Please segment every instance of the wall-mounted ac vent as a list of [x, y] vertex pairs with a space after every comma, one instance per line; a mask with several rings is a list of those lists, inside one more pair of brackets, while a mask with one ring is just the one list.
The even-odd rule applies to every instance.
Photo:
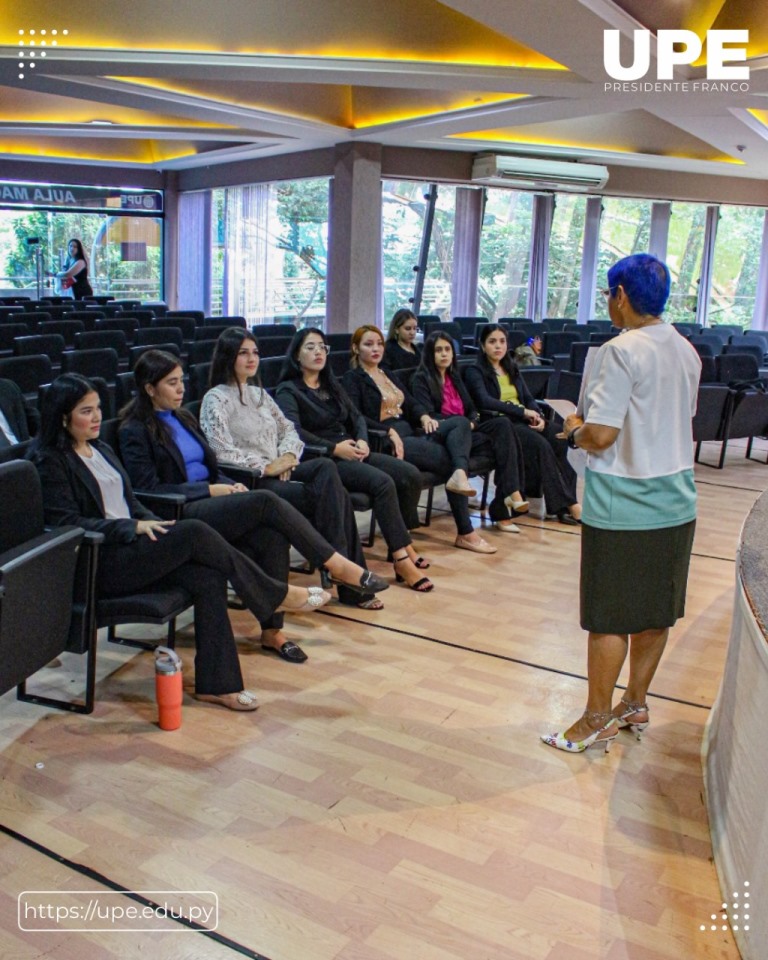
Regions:
[[523, 189], [561, 191], [587, 193], [604, 187], [608, 180], [608, 171], [605, 166], [571, 161], [561, 161], [495, 154], [478, 156], [473, 163], [472, 182], [490, 185], [512, 187]]

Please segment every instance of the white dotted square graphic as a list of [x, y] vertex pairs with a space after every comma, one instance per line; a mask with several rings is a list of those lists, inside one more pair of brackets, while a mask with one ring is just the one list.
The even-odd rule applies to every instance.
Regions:
[[[743, 885], [744, 889], [742, 893], [733, 890], [733, 901], [730, 906], [733, 912], [730, 917], [733, 931], [739, 931], [740, 927], [737, 921], [741, 921], [741, 930], [748, 932], [750, 928], [748, 922], [751, 918], [748, 912], [750, 894], [748, 889], [750, 885], [749, 881], [744, 881]], [[718, 915], [714, 912], [710, 917], [709, 931], [718, 931]], [[723, 902], [720, 920], [725, 921], [729, 920], [728, 909], [730, 904]], [[707, 924], [700, 924], [699, 928], [700, 932], [706, 932], [708, 928]], [[719, 929], [725, 931], [729, 928], [725, 922]], [[744, 898], [740, 904], [740, 897]]]
[[[18, 30], [19, 38], [18, 45], [22, 48], [19, 53], [18, 78], [23, 81], [26, 76], [25, 71], [35, 69], [35, 57], [45, 58], [48, 54], [46, 49], [32, 49], [36, 47], [42, 48], [58, 46], [58, 42], [55, 38], [59, 36], [66, 37], [70, 32], [66, 29], [59, 30], [58, 28], [50, 29], [38, 29]], [[38, 36], [42, 39], [34, 39]]]

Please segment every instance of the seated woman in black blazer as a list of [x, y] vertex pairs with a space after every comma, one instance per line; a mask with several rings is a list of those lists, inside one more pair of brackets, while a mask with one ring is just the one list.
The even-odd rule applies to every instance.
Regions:
[[419, 575], [428, 564], [414, 550], [408, 528], [420, 525], [416, 508], [421, 490], [421, 478], [418, 470], [412, 465], [380, 453], [371, 453], [367, 440], [368, 434], [365, 419], [352, 403], [327, 364], [328, 345], [322, 332], [314, 327], [297, 331], [290, 346], [276, 393], [277, 404], [296, 427], [303, 442], [322, 447], [328, 457], [332, 457], [344, 485], [348, 491], [368, 493], [373, 502], [373, 510], [394, 561], [396, 577], [418, 592], [426, 593], [434, 588], [428, 578]]
[[556, 435], [560, 432], [556, 426], [546, 421], [527, 387], [514, 359], [507, 348], [506, 329], [496, 324], [487, 324], [482, 330], [480, 337], [480, 351], [475, 364], [464, 370], [467, 387], [477, 407], [506, 415], [522, 447], [527, 493], [532, 496], [544, 495], [548, 513], [557, 516], [561, 523], [574, 525], [580, 522], [581, 508], [577, 501], [576, 486], [576, 475], [567, 458], [567, 442]]
[[[448, 501], [457, 527], [456, 546], [480, 553], [496, 553], [496, 548], [487, 543], [473, 528], [469, 515], [468, 498], [476, 494], [469, 482], [468, 475], [472, 438], [470, 422], [463, 416], [450, 417], [437, 421], [417, 404], [395, 372], [386, 372], [381, 365], [385, 347], [382, 333], [376, 326], [364, 325], [352, 334], [350, 368], [344, 375], [343, 383], [353, 403], [363, 413], [370, 428], [387, 431], [393, 455], [441, 477], [445, 482]], [[512, 492], [519, 507], [523, 505], [519, 492]]]
[[410, 309], [402, 308], [395, 313], [390, 323], [385, 347], [384, 364], [388, 369], [393, 370], [416, 368], [420, 362], [422, 350], [421, 346], [415, 342], [418, 331], [418, 322], [416, 316]]
[[495, 496], [489, 507], [489, 515], [495, 526], [504, 532], [519, 533], [519, 529], [511, 520], [510, 512], [524, 512], [528, 505], [520, 499], [519, 491], [524, 485], [516, 440], [508, 423], [502, 418], [490, 419], [483, 423], [463, 383], [456, 364], [452, 339], [446, 333], [434, 332], [427, 339], [424, 345], [421, 364], [414, 375], [411, 384], [414, 401], [433, 418], [439, 420], [454, 416], [464, 416], [469, 420], [473, 431], [472, 454], [481, 454], [490, 451], [495, 462]]
[[[250, 491], [242, 484], [233, 482], [221, 472], [215, 455], [208, 445], [192, 415], [181, 407], [184, 395], [183, 372], [176, 357], [160, 350], [150, 350], [141, 355], [134, 370], [137, 395], [121, 413], [122, 423], [119, 433], [121, 459], [136, 490], [184, 494], [188, 498], [182, 515], [205, 521], [231, 544], [251, 558], [274, 579], [287, 582], [289, 571], [289, 549], [292, 545], [315, 566], [324, 566], [337, 583], [345, 582], [359, 592], [386, 589], [387, 583], [339, 554], [291, 504], [267, 490]], [[292, 663], [308, 659], [299, 646], [284, 636], [282, 614], [275, 614], [262, 624], [262, 646]]]
[[247, 606], [260, 621], [266, 621], [277, 609], [310, 610], [323, 606], [331, 596], [316, 587], [301, 590], [266, 575], [254, 562], [228, 544], [218, 533], [200, 520], [161, 521], [135, 499], [128, 476], [109, 447], [98, 440], [101, 421], [100, 398], [90, 382], [75, 373], [58, 377], [46, 391], [40, 429], [31, 457], [40, 474], [46, 523], [53, 525], [75, 525], [104, 535], [96, 573], [96, 588], [103, 597], [118, 597], [165, 584], [184, 587], [193, 597], [195, 616], [195, 697], [241, 712], [257, 709], [256, 696], [245, 689], [227, 609], [227, 581], [231, 582]]

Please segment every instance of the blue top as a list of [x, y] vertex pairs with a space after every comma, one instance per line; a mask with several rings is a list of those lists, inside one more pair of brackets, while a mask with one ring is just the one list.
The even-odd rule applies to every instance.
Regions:
[[204, 453], [203, 448], [197, 440], [178, 420], [171, 411], [156, 411], [156, 415], [167, 425], [178, 448], [184, 460], [188, 480], [191, 482], [208, 481], [210, 477], [208, 469], [204, 462]]

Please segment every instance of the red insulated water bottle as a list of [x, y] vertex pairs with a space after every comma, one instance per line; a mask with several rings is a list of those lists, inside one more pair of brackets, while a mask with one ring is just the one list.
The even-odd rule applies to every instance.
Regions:
[[159, 727], [164, 730], [177, 730], [181, 725], [181, 710], [183, 695], [182, 670], [182, 661], [174, 651], [164, 646], [157, 646], [155, 650], [155, 675], [156, 697], [158, 707]]

